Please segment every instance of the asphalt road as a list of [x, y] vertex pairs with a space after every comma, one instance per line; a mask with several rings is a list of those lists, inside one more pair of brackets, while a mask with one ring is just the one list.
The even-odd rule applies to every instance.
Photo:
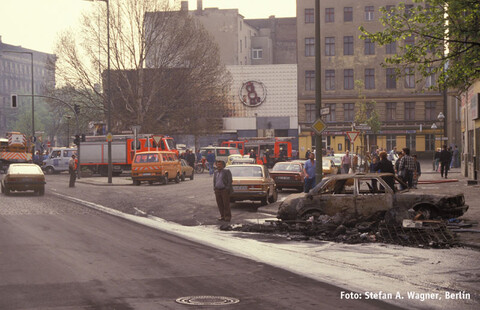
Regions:
[[[207, 208], [209, 203], [207, 197], [180, 190], [177, 197], [183, 197], [182, 203], [168, 204], [176, 199], [166, 197], [164, 191], [182, 189], [182, 184], [174, 184], [164, 187], [159, 186], [104, 188], [80, 185], [73, 189], [68, 188], [63, 175], [49, 177], [45, 197], [40, 197], [22, 193], [0, 198], [0, 309], [181, 309], [189, 307], [176, 303], [176, 299], [187, 296], [225, 296], [237, 299], [241, 302], [228, 306], [235, 309], [338, 309], [341, 289], [300, 276], [265, 264], [233, 256], [219, 250], [201, 245], [63, 200], [52, 194], [61, 192], [79, 196], [111, 207], [118, 204], [130, 209], [133, 205], [142, 206], [143, 202], [163, 206], [159, 210], [170, 216], [176, 212], [182, 213], [188, 206], [197, 204], [199, 209]], [[345, 309], [381, 309], [393, 307], [382, 302], [361, 300], [342, 300], [341, 307]], [[212, 205], [201, 218], [216, 212]], [[181, 204], [188, 204], [182, 210], [175, 209]], [[189, 211], [190, 218], [195, 212]]]

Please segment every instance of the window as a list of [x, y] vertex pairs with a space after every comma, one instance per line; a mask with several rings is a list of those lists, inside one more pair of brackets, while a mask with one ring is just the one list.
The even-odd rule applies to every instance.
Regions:
[[344, 36], [344, 55], [353, 55], [353, 36]]
[[354, 88], [354, 78], [353, 69], [344, 69], [344, 88], [345, 90], [349, 90]]
[[325, 73], [325, 90], [335, 90], [335, 70], [326, 70]]
[[415, 44], [415, 36], [411, 35], [407, 37], [404, 42], [405, 42], [405, 47], [412, 46]]
[[325, 56], [335, 56], [335, 37], [326, 37], [325, 40]]
[[344, 22], [349, 22], [353, 21], [353, 8], [351, 7], [344, 7]]
[[406, 137], [406, 147], [410, 148], [411, 151], [414, 151], [416, 148], [416, 135], [414, 134], [407, 134]]
[[386, 144], [387, 142], [387, 150], [392, 150], [397, 145], [396, 140], [396, 135], [393, 135], [389, 134], [391, 135], [386, 135], [386, 140], [387, 138]]
[[436, 121], [437, 118], [436, 113], [436, 102], [434, 101], [427, 101], [429, 102], [425, 102], [425, 120], [428, 121]]
[[255, 59], [262, 59], [263, 57], [263, 49], [253, 49], [252, 52], [252, 58]]
[[436, 86], [435, 85], [435, 73], [433, 72], [433, 68], [430, 67], [425, 70], [429, 73], [427, 77], [426, 78], [426, 82], [425, 86], [428, 87]]
[[396, 43], [395, 41], [390, 43], [389, 43], [385, 45], [386, 49], [386, 54], [396, 54]]
[[414, 69], [412, 68], [406, 68], [405, 71], [405, 87], [408, 88], [415, 88], [415, 76]]
[[325, 121], [331, 123], [336, 121], [335, 113], [335, 109], [336, 105], [335, 103], [327, 103], [325, 106], [330, 108], [330, 114], [327, 114], [325, 117]]
[[316, 90], [315, 89], [315, 71], [305, 71], [305, 90], [310, 91]]
[[314, 9], [310, 8], [306, 8], [308, 9], [305, 9], [305, 23], [314, 23]]
[[431, 151], [435, 150], [435, 135], [433, 134], [426, 134], [425, 137], [425, 150], [427, 151]]
[[370, 40], [372, 39], [368, 38], [363, 42], [365, 42], [365, 46], [364, 51], [365, 55], [374, 55], [375, 53], [375, 43]]
[[311, 123], [315, 122], [316, 118], [316, 105], [314, 104], [305, 104], [306, 114], [306, 121], [307, 123]]
[[305, 38], [305, 56], [307, 57], [311, 56], [315, 56], [315, 45], [314, 38]]
[[405, 113], [404, 117], [405, 121], [414, 121], [415, 119], [415, 102], [405, 102], [404, 108], [405, 108], [404, 114]]
[[365, 69], [365, 89], [375, 89], [375, 70], [373, 69]]
[[328, 23], [333, 23], [334, 21], [334, 8], [326, 8], [325, 11], [325, 22]]
[[388, 121], [392, 121], [396, 119], [395, 115], [396, 113], [396, 103], [391, 102], [387, 102], [389, 103], [386, 103], [386, 120]]
[[372, 21], [374, 18], [374, 7], [372, 6], [366, 6], [365, 9], [365, 20], [368, 21]]
[[345, 103], [344, 106], [344, 121], [347, 122], [352, 122], [354, 119], [354, 103]]
[[389, 89], [396, 89], [396, 76], [395, 69], [393, 68], [387, 68], [386, 71], [386, 88]]

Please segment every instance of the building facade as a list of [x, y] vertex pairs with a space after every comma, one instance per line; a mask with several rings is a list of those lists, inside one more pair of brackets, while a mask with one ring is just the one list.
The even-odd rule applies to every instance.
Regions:
[[[320, 5], [321, 67], [322, 107], [329, 107], [329, 114], [322, 116], [328, 127], [322, 134], [323, 148], [330, 148], [337, 152], [343, 152], [347, 149], [359, 153], [379, 147], [387, 149], [408, 147], [420, 156], [432, 156], [434, 150], [443, 143], [442, 134], [446, 126], [437, 119], [440, 112], [447, 113], [447, 103], [442, 93], [425, 90], [436, 80], [434, 76], [419, 83], [419, 77], [412, 73], [401, 79], [396, 78], [393, 68], [383, 68], [384, 59], [399, 52], [401, 44], [414, 44], [415, 38], [410, 38], [401, 43], [379, 46], [367, 40], [361, 40], [359, 26], [363, 25], [370, 32], [380, 31], [383, 27], [380, 22], [381, 13], [380, 8], [389, 5], [397, 5], [403, 1], [395, 0], [387, 2], [378, 0], [365, 1], [346, 0], [342, 1], [322, 0]], [[317, 73], [315, 69], [315, 0], [297, 0], [298, 92], [298, 110], [300, 132], [299, 141], [299, 150], [301, 155], [314, 144], [313, 133], [311, 126], [315, 119], [315, 77]], [[362, 124], [355, 124], [355, 116], [360, 107], [362, 94], [367, 102], [375, 102], [375, 109], [379, 115], [381, 123], [381, 131], [374, 133]], [[363, 139], [363, 144], [357, 139], [354, 150], [346, 134], [350, 130], [360, 127], [360, 135]]]
[[32, 84], [32, 59], [31, 55], [33, 55], [33, 73], [34, 95], [42, 95], [46, 86], [55, 88], [55, 76], [54, 69], [51, 71], [47, 65], [49, 59], [54, 61], [55, 55], [40, 52], [9, 44], [3, 43], [0, 35], [0, 136], [4, 135], [6, 131], [12, 130], [9, 126], [9, 122], [16, 119], [17, 109], [11, 107], [11, 94], [18, 94], [18, 105], [31, 104]]
[[478, 182], [480, 170], [480, 101], [480, 80], [474, 83], [467, 92], [463, 93], [460, 98], [461, 112], [460, 111], [461, 121], [461, 130], [462, 140], [460, 152], [461, 156], [461, 170], [462, 174], [472, 180]]

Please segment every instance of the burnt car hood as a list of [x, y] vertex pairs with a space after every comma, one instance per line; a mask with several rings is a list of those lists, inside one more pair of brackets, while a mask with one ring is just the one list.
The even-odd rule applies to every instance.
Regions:
[[408, 191], [406, 192], [396, 194], [396, 206], [403, 206], [412, 208], [417, 211], [424, 205], [428, 204], [435, 205], [439, 214], [443, 217], [458, 217], [463, 215], [468, 210], [469, 206], [465, 204], [465, 199], [463, 193], [443, 194], [436, 194], [425, 192]]

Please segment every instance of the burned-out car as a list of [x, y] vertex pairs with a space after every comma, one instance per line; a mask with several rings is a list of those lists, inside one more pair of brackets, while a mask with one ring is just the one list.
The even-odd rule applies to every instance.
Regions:
[[372, 173], [368, 174], [358, 173], [353, 175], [335, 175], [325, 178], [314, 188], [308, 193], [292, 194], [283, 201], [279, 208], [277, 218], [283, 220], [292, 220], [307, 219], [324, 215], [333, 216], [339, 214], [346, 216], [360, 218], [366, 218], [380, 212], [389, 212], [393, 220], [400, 221], [410, 216], [420, 216], [424, 219], [430, 219], [438, 217], [447, 218], [459, 217], [468, 210], [463, 194], [449, 195], [428, 194], [401, 188], [401, 185], [406, 186], [403, 182], [392, 174], [386, 173]]

